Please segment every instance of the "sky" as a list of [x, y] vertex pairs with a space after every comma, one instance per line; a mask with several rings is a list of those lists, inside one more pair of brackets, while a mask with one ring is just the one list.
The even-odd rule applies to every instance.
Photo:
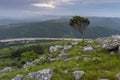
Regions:
[[47, 15], [74, 15], [87, 16], [91, 16], [108, 17], [120, 17], [120, 0], [0, 0], [0, 17], [28, 17], [32, 16]]

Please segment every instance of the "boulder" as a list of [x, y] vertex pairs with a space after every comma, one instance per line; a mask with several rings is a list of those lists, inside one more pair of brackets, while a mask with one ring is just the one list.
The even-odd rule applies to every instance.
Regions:
[[26, 62], [23, 66], [24, 69], [27, 70], [28, 70], [30, 66], [34, 66], [35, 64], [32, 63], [34, 62]]
[[0, 70], [0, 72], [8, 72], [14, 70], [10, 67], [5, 67], [4, 69]]
[[35, 72], [29, 73], [29, 74], [25, 76], [23, 80], [50, 80], [53, 74], [53, 70], [49, 69], [44, 69], [37, 72]]
[[89, 46], [85, 47], [84, 46], [83, 53], [94, 52], [94, 51], [93, 47]]
[[17, 76], [12, 79], [13, 80], [22, 80], [23, 76], [23, 75], [18, 74]]
[[50, 59], [49, 58], [50, 62], [54, 62], [58, 60], [56, 59]]
[[85, 57], [82, 59], [86, 62], [90, 61], [92, 59], [88, 57]]
[[116, 38], [107, 38], [103, 40], [102, 45], [103, 43], [102, 47], [104, 50], [113, 51], [117, 50], [120, 45], [120, 39]]
[[59, 60], [60, 59], [63, 59], [64, 60], [68, 58], [70, 58], [70, 54], [69, 54], [62, 52], [58, 55]]
[[33, 73], [30, 73], [23, 78], [23, 80], [32, 80], [30, 79], [34, 80], [34, 75], [35, 77], [36, 72], [31, 72]]
[[75, 71], [74, 70], [73, 75], [75, 79], [75, 80], [79, 80], [85, 72], [83, 71]]
[[50, 46], [49, 50], [50, 52], [50, 54], [55, 53], [58, 49], [58, 48], [54, 46]]
[[117, 74], [116, 75], [117, 79], [120, 80], [120, 73], [119, 73]]
[[49, 51], [51, 54], [56, 52], [58, 49], [62, 49], [64, 47], [60, 45], [56, 45], [54, 46], [50, 46]]
[[98, 38], [97, 37], [96, 42], [101, 43], [103, 42], [103, 38]]
[[74, 46], [78, 45], [78, 42], [72, 42], [71, 44]]
[[38, 71], [35, 75], [35, 79], [33, 80], [50, 80], [53, 74], [53, 70], [49, 69], [45, 69]]
[[115, 38], [120, 39], [120, 35], [112, 35], [112, 38]]
[[10, 67], [6, 67], [2, 70], [5, 71], [11, 71], [13, 69]]
[[64, 50], [70, 50], [72, 47], [72, 45], [65, 45], [64, 48]]

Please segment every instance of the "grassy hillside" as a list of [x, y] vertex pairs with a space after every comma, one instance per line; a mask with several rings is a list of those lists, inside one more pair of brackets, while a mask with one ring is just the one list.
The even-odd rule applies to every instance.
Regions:
[[[77, 37], [81, 38], [81, 34], [73, 29], [69, 26], [69, 19], [59, 19], [57, 20], [52, 20], [40, 22], [23, 23], [14, 24], [4, 25], [0, 26], [0, 39], [13, 38], [21, 38], [28, 37], [26, 38], [31, 37]], [[91, 22], [90, 26], [89, 27], [85, 32], [86, 32], [85, 37], [88, 38], [94, 38], [110, 36], [116, 34], [120, 34], [120, 30], [118, 28], [120, 27], [119, 20], [115, 21], [117, 20], [113, 18], [90, 18]]]
[[[90, 44], [91, 43], [85, 42], [84, 44], [80, 41], [77, 42], [79, 43], [75, 46], [74, 46], [69, 50], [68, 50], [64, 52], [71, 55], [71, 56], [67, 61], [61, 60], [53, 62], [48, 62], [47, 59], [49, 51], [49, 48], [52, 44], [52, 46], [57, 45], [62, 45], [62, 46], [66, 44], [69, 45], [71, 45], [72, 41], [58, 41], [60, 42], [55, 42], [39, 44], [31, 44], [22, 46], [5, 48], [0, 50], [1, 59], [0, 66], [1, 69], [6, 66], [11, 66], [16, 70], [9, 71], [11, 72], [6, 72], [0, 73], [1, 75], [4, 74], [6, 75], [0, 76], [0, 80], [10, 80], [18, 74], [26, 75], [30, 72], [34, 72], [39, 70], [48, 68], [53, 69], [53, 73], [54, 72], [51, 80], [74, 80], [74, 78], [72, 74], [72, 72], [76, 70], [80, 70], [85, 71], [85, 73], [82, 77], [82, 80], [96, 80], [104, 78], [106, 79], [113, 80], [117, 80], [116, 75], [119, 71], [120, 73], [120, 67], [119, 63], [120, 59], [116, 53], [112, 56], [107, 53], [110, 53], [101, 49], [101, 44], [99, 44], [95, 42], [91, 44], [94, 48], [95, 48], [95, 52], [92, 52], [85, 54], [82, 53], [82, 46], [89, 46]], [[19, 66], [23, 65], [27, 60], [24, 58], [20, 56], [18, 57], [10, 57], [13, 52], [15, 51], [16, 53], [23, 48], [29, 47], [32, 46], [40, 46], [44, 49], [44, 53], [39, 55], [41, 56], [39, 57], [45, 56], [46, 58], [46, 60], [43, 60], [39, 62], [36, 66], [30, 67], [31, 68], [27, 71], [23, 69], [19, 69], [21, 68]], [[61, 49], [57, 51], [55, 55], [50, 56], [50, 58], [54, 58], [60, 54]], [[68, 70], [68, 73], [64, 73], [65, 70]], [[85, 60], [85, 58], [88, 58], [88, 60]], [[13, 64], [14, 62], [14, 66]], [[2, 57], [3, 56], [5, 57]], [[19, 67], [16, 67], [17, 66]]]

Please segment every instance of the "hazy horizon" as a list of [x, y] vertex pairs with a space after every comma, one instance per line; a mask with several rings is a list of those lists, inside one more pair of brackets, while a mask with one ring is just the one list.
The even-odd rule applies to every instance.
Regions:
[[65, 15], [63, 16], [69, 15], [67, 16], [72, 15], [88, 16], [103, 17], [120, 17], [120, 11], [119, 9], [120, 5], [120, 1], [116, 0], [99, 0], [101, 1], [93, 0], [0, 0], [0, 17], [13, 18], [26, 18], [39, 16], [46, 15]]

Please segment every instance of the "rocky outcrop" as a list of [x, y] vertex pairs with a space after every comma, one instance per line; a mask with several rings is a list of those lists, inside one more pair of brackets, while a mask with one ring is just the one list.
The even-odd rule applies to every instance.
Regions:
[[19, 74], [11, 80], [50, 80], [53, 74], [53, 70], [51, 69], [45, 69], [35, 72], [30, 73], [24, 77], [23, 76]]
[[55, 53], [58, 49], [58, 48], [54, 46], [50, 46], [49, 50], [50, 52], [50, 54]]
[[70, 58], [71, 55], [63, 52], [62, 50], [61, 52], [58, 56], [59, 61], [60, 60], [63, 59], [64, 60], [68, 58]]
[[104, 50], [113, 51], [117, 50], [120, 45], [120, 36], [119, 35], [115, 35], [115, 36], [104, 38], [100, 38], [96, 40], [97, 42], [102, 43], [102, 47]]
[[70, 50], [72, 47], [72, 45], [66, 45], [66, 43], [63, 50]]
[[71, 44], [74, 46], [78, 45], [78, 42], [72, 42]]
[[75, 80], [79, 80], [85, 72], [83, 71], [75, 71], [74, 70], [73, 75], [75, 79]]
[[120, 45], [120, 40], [115, 38], [108, 38], [104, 40], [102, 48], [105, 50], [112, 51], [113, 51], [117, 50]]
[[119, 73], [117, 74], [116, 75], [117, 79], [120, 80], [120, 73]]
[[8, 72], [13, 70], [12, 67], [5, 67], [4, 69], [0, 70], [0, 72]]
[[34, 78], [34, 80], [50, 80], [53, 74], [53, 70], [49, 69], [44, 69], [42, 70], [41, 70], [35, 73]]
[[86, 46], [85, 48], [84, 46], [83, 53], [94, 52], [94, 51], [93, 47], [89, 46]]
[[17, 76], [12, 79], [13, 80], [22, 80], [23, 76], [23, 75], [18, 74]]
[[30, 66], [35, 66], [38, 62], [39, 64], [39, 62], [43, 57], [38, 58], [40, 59], [36, 59], [30, 62], [26, 62], [23, 66], [24, 69], [27, 70], [28, 70]]
[[49, 50], [50, 54], [54, 53], [58, 51], [58, 49], [60, 49], [64, 48], [64, 47], [60, 45], [56, 45], [54, 46], [50, 46]]

